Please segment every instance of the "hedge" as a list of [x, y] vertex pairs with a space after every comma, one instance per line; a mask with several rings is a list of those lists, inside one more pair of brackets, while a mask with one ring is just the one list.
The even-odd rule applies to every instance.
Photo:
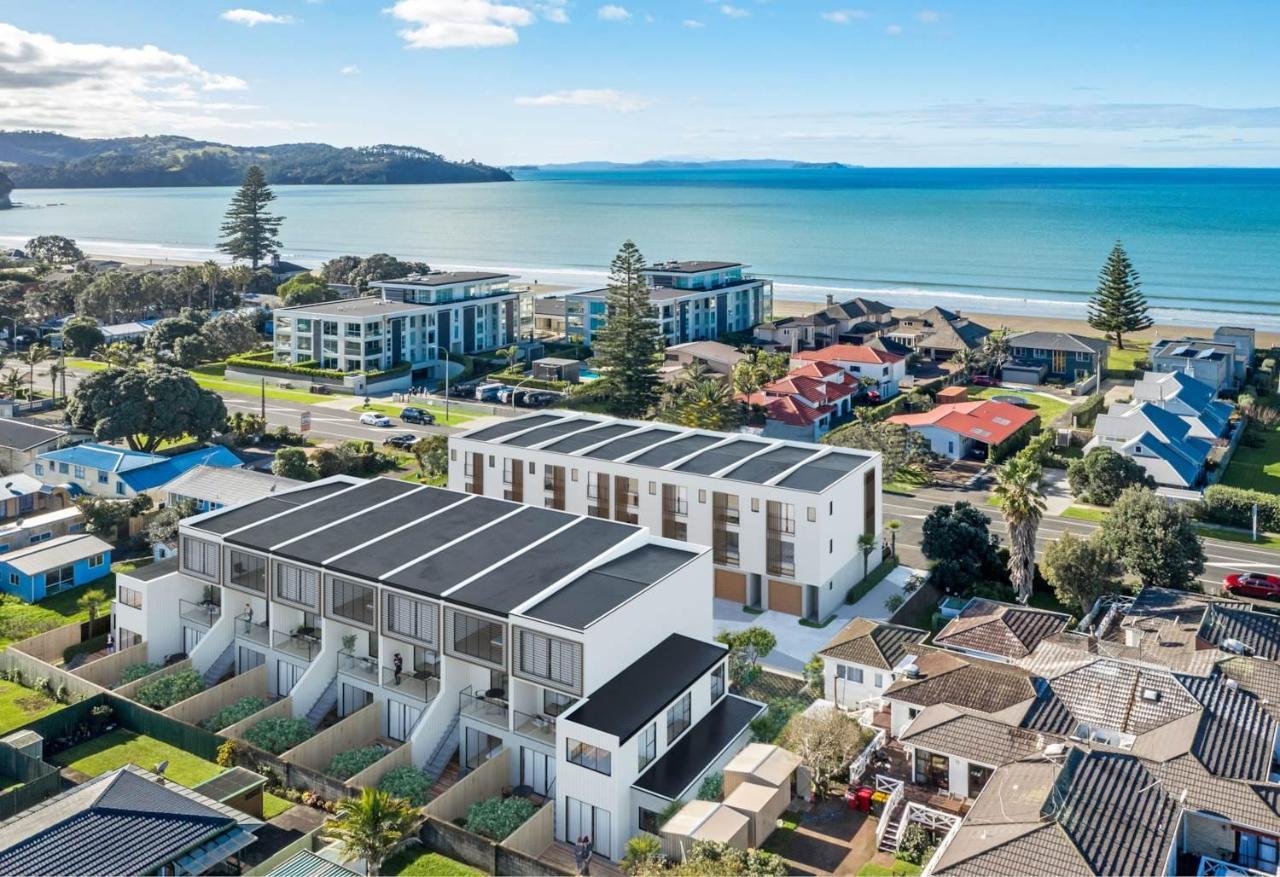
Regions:
[[390, 769], [382, 778], [378, 785], [379, 789], [409, 802], [413, 807], [420, 807], [427, 803], [432, 785], [431, 778], [423, 771], [408, 765]]
[[354, 374], [364, 374], [367, 380], [377, 380], [385, 377], [403, 374], [413, 369], [411, 363], [402, 363], [389, 369], [364, 372], [345, 372], [335, 369], [318, 368], [314, 360], [305, 361], [298, 363], [284, 363], [271, 360], [271, 352], [261, 353], [234, 355], [227, 358], [226, 362], [229, 367], [238, 366], [301, 376], [339, 380]]
[[329, 765], [326, 774], [341, 780], [346, 780], [364, 770], [388, 754], [388, 749], [380, 744], [341, 752], [334, 756]]
[[244, 734], [245, 740], [263, 750], [278, 755], [302, 743], [314, 735], [315, 731], [304, 718], [267, 717], [258, 722]]
[[1105, 395], [1101, 393], [1094, 393], [1086, 401], [1074, 409], [1074, 417], [1076, 426], [1083, 428], [1092, 428], [1105, 403]]
[[205, 684], [200, 674], [193, 669], [185, 669], [156, 679], [143, 685], [137, 692], [137, 701], [156, 710], [163, 710], [204, 690]]
[[1260, 530], [1267, 532], [1280, 532], [1280, 496], [1260, 491], [1215, 484], [1205, 490], [1200, 517], [1207, 522], [1246, 529], [1252, 529], [1252, 507], [1255, 502], [1258, 507], [1258, 525]]
[[521, 390], [538, 390], [562, 392], [566, 391], [570, 385], [568, 381], [550, 380], [545, 380], [525, 377], [523, 373], [517, 372], [503, 371], [492, 373], [486, 376], [486, 380], [497, 381], [514, 386], [519, 384]]
[[135, 681], [151, 674], [161, 669], [161, 665], [153, 663], [142, 663], [128, 667], [122, 672], [119, 684], [122, 686]]
[[202, 723], [202, 726], [211, 731], [218, 732], [245, 719], [270, 705], [269, 701], [260, 697], [246, 696], [216, 712]]

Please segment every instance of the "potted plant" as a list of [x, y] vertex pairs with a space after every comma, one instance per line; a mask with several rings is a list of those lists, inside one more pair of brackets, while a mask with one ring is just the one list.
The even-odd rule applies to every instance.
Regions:
[[342, 651], [353, 656], [357, 638], [355, 634], [348, 634], [341, 637]]

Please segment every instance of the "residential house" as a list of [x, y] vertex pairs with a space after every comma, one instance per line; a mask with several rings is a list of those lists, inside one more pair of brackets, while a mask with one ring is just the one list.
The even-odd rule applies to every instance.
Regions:
[[1234, 343], [1192, 338], [1173, 340], [1158, 340], [1151, 345], [1149, 352], [1153, 370], [1157, 372], [1183, 372], [1209, 385], [1215, 393], [1238, 388], [1241, 383], [1237, 376], [1236, 362], [1237, 350]]
[[858, 710], [866, 703], [877, 701], [902, 670], [915, 662], [918, 649], [928, 638], [928, 632], [905, 626], [859, 618], [854, 618], [816, 653], [823, 663], [823, 698], [844, 709]]
[[764, 437], [810, 442], [816, 442], [840, 421], [852, 414], [854, 400], [868, 391], [864, 386], [839, 366], [824, 362], [809, 362], [793, 370], [780, 379], [767, 383], [754, 393], [737, 395], [738, 399], [764, 416]]
[[0, 873], [84, 877], [105, 874], [170, 874], [239, 873], [238, 853], [254, 843], [264, 822], [132, 764], [94, 777], [24, 811], [0, 825]]
[[[772, 313], [773, 281], [744, 274], [745, 264], [734, 262], [697, 261], [672, 261], [652, 264], [643, 271], [649, 285], [649, 299], [668, 347], [693, 341], [715, 340], [729, 333], [749, 331]], [[566, 335], [589, 345], [608, 321], [607, 288], [566, 293]]]
[[0, 477], [0, 520], [12, 519], [46, 511], [62, 509], [73, 505], [75, 495], [79, 493], [78, 488], [74, 491], [65, 485], [46, 485], [33, 476], [20, 473]]
[[976, 350], [981, 348], [984, 340], [990, 333], [989, 329], [959, 314], [939, 307], [935, 307], [918, 314], [904, 317], [887, 333], [887, 337], [913, 350], [927, 361], [946, 362], [961, 350]]
[[840, 606], [848, 589], [879, 563], [878, 550], [867, 563], [857, 545], [859, 534], [882, 535], [881, 460], [878, 453], [679, 427], [663, 423], [628, 421], [564, 412], [542, 412], [450, 436], [449, 484], [452, 489], [646, 526], [667, 538], [712, 547], [715, 596], [739, 605], [824, 620]]
[[[926, 708], [941, 704], [998, 719], [1008, 719], [1021, 716], [1036, 697], [1036, 689], [1030, 674], [1022, 667], [919, 645], [916, 660], [900, 669], [882, 695], [884, 723], [895, 738], [900, 737], [907, 726]], [[939, 777], [948, 775], [946, 765], [935, 764], [928, 768]], [[916, 763], [928, 762], [923, 756]]]
[[798, 368], [808, 363], [819, 362], [838, 366], [863, 385], [872, 385], [880, 400], [887, 400], [899, 394], [899, 386], [906, 376], [907, 357], [884, 351], [870, 345], [843, 343], [815, 350], [799, 352], [792, 357], [792, 368]]
[[99, 443], [86, 443], [79, 445], [42, 453], [26, 468], [28, 473], [48, 486], [67, 485], [73, 490], [96, 496], [112, 498], [130, 498], [143, 494], [151, 494], [155, 500], [163, 499], [166, 484], [198, 465], [225, 469], [239, 467], [244, 463], [231, 451], [220, 444], [171, 456], [157, 455]]
[[1109, 352], [1109, 343], [1104, 340], [1064, 332], [1046, 331], [1029, 331], [1008, 335], [1011, 359], [1002, 369], [1002, 377], [1007, 382], [1031, 384], [1039, 384], [1047, 381], [1077, 384], [1093, 379], [1095, 387], [1099, 386], [1105, 369]]
[[0, 590], [32, 603], [56, 594], [100, 579], [110, 573], [111, 545], [92, 535], [80, 533], [53, 538], [0, 554]]
[[185, 501], [193, 502], [197, 513], [243, 504], [294, 488], [302, 486], [303, 482], [245, 468], [230, 468], [201, 464], [189, 469], [165, 485], [165, 505], [171, 505]]
[[665, 380], [672, 380], [682, 369], [695, 365], [701, 366], [714, 374], [726, 376], [731, 375], [737, 363], [747, 358], [747, 354], [741, 352], [729, 345], [715, 341], [694, 341], [667, 347], [664, 353], [664, 363], [659, 372]]
[[5, 417], [0, 419], [0, 472], [7, 473], [21, 472], [40, 453], [59, 447], [67, 442], [69, 434], [67, 430], [37, 423], [26, 419]]
[[727, 651], [712, 640], [712, 557], [707, 548], [653, 535], [643, 526], [384, 478], [362, 480], [340, 476], [186, 519], [181, 525], [179, 557], [118, 575], [117, 643], [146, 642], [151, 660], [184, 650], [197, 670], [212, 679], [265, 664], [269, 693], [288, 697], [292, 714], [316, 724], [332, 712], [342, 717], [376, 702], [384, 738], [407, 745], [410, 763], [437, 777], [455, 753], [464, 774], [504, 748], [512, 753], [509, 785], [525, 785], [555, 801], [555, 838], [562, 840], [591, 835], [598, 858], [621, 859], [627, 841], [679, 796], [722, 767], [750, 738], [749, 724], [765, 707], [727, 692]]
[[56, 538], [83, 532], [85, 519], [79, 508], [73, 505], [67, 507], [16, 518], [0, 523], [0, 554], [20, 549]]
[[281, 260], [278, 255], [272, 255], [268, 264], [262, 267], [268, 270], [277, 285], [304, 274], [310, 273], [311, 269], [292, 262]]
[[1182, 488], [1198, 487], [1204, 478], [1213, 443], [1208, 439], [1195, 435], [1188, 420], [1150, 402], [1113, 403], [1106, 413], [1098, 416], [1095, 422], [1093, 436], [1084, 448], [1085, 454], [1097, 447], [1106, 447], [1137, 462], [1161, 485]]
[[1214, 342], [1231, 344], [1236, 348], [1235, 359], [1235, 377], [1238, 386], [1243, 386], [1253, 365], [1256, 348], [1256, 330], [1250, 327], [1219, 327], [1214, 330], [1213, 337]]
[[975, 597], [969, 600], [958, 616], [950, 620], [934, 638], [934, 644], [950, 650], [990, 660], [1013, 662], [1026, 657], [1046, 638], [1061, 632], [1069, 625], [1071, 617], [1063, 613]]
[[1032, 425], [1038, 417], [1034, 411], [1008, 403], [991, 400], [939, 405], [927, 412], [896, 415], [888, 418], [888, 422], [900, 424], [923, 435], [928, 441], [931, 452], [956, 461], [971, 458], [988, 459], [993, 448], [998, 448]]
[[1164, 373], [1147, 371], [1133, 386], [1133, 402], [1152, 404], [1182, 418], [1189, 428], [1189, 435], [1211, 441], [1224, 437], [1229, 433], [1233, 408], [1232, 404], [1217, 399], [1212, 387], [1182, 371]]
[[828, 293], [825, 307], [810, 314], [780, 318], [761, 323], [755, 330], [755, 337], [762, 342], [793, 352], [814, 349], [843, 343], [865, 344], [891, 330], [897, 322], [889, 305], [859, 297], [837, 304], [833, 295]]
[[370, 283], [377, 295], [274, 310], [275, 359], [292, 363], [316, 363], [319, 367], [352, 373], [383, 371], [408, 364], [414, 372], [425, 373], [428, 378], [441, 378], [442, 347], [450, 354], [471, 354], [511, 345], [519, 335], [518, 292], [510, 287], [511, 275], [498, 273], [436, 271]]

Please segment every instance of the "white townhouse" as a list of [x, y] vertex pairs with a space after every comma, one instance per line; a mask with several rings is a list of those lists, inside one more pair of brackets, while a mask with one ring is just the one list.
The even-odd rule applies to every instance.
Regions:
[[437, 271], [371, 283], [379, 294], [275, 310], [275, 359], [293, 363], [314, 362], [321, 368], [352, 372], [385, 370], [408, 363], [415, 371], [426, 370], [431, 378], [446, 348], [450, 354], [471, 354], [512, 344], [519, 335], [519, 293], [509, 287], [514, 276], [500, 273]]
[[[650, 285], [650, 299], [668, 347], [695, 341], [715, 340], [728, 333], [747, 331], [772, 316], [773, 285], [771, 280], [745, 275], [743, 263], [710, 261], [669, 261], [651, 265], [642, 271]], [[589, 345], [608, 320], [607, 302], [608, 290], [601, 288], [565, 294], [565, 333]]]
[[601, 857], [621, 858], [626, 841], [673, 797], [700, 783], [749, 741], [749, 724], [764, 706], [727, 693], [726, 650], [712, 641], [712, 565], [708, 549], [653, 536], [643, 527], [382, 478], [364, 481], [342, 476], [187, 519], [181, 526], [179, 557], [119, 575], [116, 620], [121, 645], [145, 641], [152, 660], [184, 651], [209, 683], [266, 664], [269, 695], [289, 698], [292, 714], [317, 723], [332, 711], [342, 717], [375, 702], [381, 717], [381, 735], [409, 747], [412, 763], [437, 777], [454, 755], [463, 774], [505, 749], [512, 753], [510, 782], [555, 799], [557, 839], [591, 835]]
[[882, 530], [881, 457], [875, 453], [820, 445], [563, 412], [543, 412], [450, 436], [449, 484], [452, 489], [645, 526], [667, 538], [713, 547], [715, 597], [753, 608], [772, 610], [815, 620], [828, 618], [842, 603], [849, 589], [880, 563], [879, 547], [864, 556], [857, 543], [863, 532], [880, 539]]

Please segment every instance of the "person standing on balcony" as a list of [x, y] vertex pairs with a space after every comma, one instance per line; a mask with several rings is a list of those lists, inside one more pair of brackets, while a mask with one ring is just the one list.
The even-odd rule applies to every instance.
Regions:
[[394, 684], [398, 686], [401, 684], [401, 679], [403, 667], [403, 660], [402, 655], [398, 652], [396, 652], [393, 657]]

